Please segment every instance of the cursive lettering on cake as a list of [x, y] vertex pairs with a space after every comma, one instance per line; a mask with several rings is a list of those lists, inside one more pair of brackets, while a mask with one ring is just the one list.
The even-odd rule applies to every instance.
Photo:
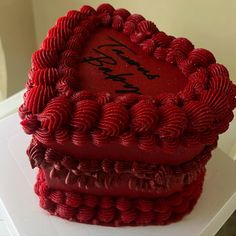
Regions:
[[[153, 80], [161, 76], [158, 74], [151, 74], [149, 70], [143, 67], [140, 63], [133, 59], [129, 57], [126, 53], [128, 51], [134, 55], [137, 53], [126, 45], [111, 37], [112, 36], [107, 36], [110, 42], [106, 44], [99, 45], [95, 48], [92, 48], [93, 52], [96, 53], [96, 56], [87, 56], [82, 59], [81, 63], [89, 63], [89, 64], [97, 67], [104, 75], [104, 79], [122, 83], [123, 88], [115, 91], [117, 93], [128, 93], [143, 94], [138, 87], [128, 82], [127, 78], [134, 76], [134, 73], [129, 72], [116, 74], [113, 69], [118, 63], [114, 56], [115, 56], [122, 61], [131, 66], [149, 80]], [[111, 54], [107, 54], [107, 52], [104, 52], [103, 49], [107, 49], [111, 47]]]

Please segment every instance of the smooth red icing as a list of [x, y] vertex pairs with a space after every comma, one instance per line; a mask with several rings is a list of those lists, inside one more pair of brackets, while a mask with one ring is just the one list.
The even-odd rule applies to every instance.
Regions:
[[61, 145], [55, 142], [47, 142], [45, 146], [51, 147], [62, 152], [67, 153], [77, 159], [82, 158], [101, 160], [105, 158], [108, 158], [112, 160], [124, 160], [133, 161], [131, 160], [143, 161], [149, 163], [157, 163], [162, 164], [177, 165], [190, 160], [201, 152], [206, 145], [201, 144], [197, 144], [191, 147], [191, 148], [180, 145], [178, 148], [176, 148], [174, 153], [163, 152], [160, 147], [156, 147], [153, 151], [149, 152], [142, 150], [136, 148], [138, 147], [134, 144], [127, 147], [122, 146], [116, 142], [110, 142], [100, 147], [97, 147], [90, 143], [85, 144], [80, 147], [78, 147], [70, 142], [65, 142]]
[[[80, 60], [77, 67], [78, 73], [78, 77], [80, 88], [93, 92], [107, 91], [115, 95], [120, 95], [126, 93], [134, 93], [148, 95], [156, 95], [162, 92], [171, 92], [175, 93], [183, 89], [187, 82], [187, 79], [178, 68], [158, 60], [151, 56], [145, 54], [139, 46], [131, 42], [127, 36], [111, 28], [98, 28], [93, 34], [81, 51]], [[124, 88], [127, 84], [130, 88]], [[116, 81], [113, 80], [121, 80], [126, 82]], [[122, 56], [127, 59], [121, 59]]]

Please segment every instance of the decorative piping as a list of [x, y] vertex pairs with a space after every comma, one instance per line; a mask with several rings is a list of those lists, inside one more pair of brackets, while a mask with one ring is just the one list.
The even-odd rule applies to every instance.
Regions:
[[52, 215], [58, 216], [68, 220], [91, 224], [113, 226], [125, 226], [129, 225], [133, 226], [140, 225], [164, 225], [181, 220], [183, 216], [187, 214], [192, 210], [198, 199], [202, 191], [202, 187], [204, 178], [205, 171], [192, 183], [184, 186], [182, 190], [167, 197], [151, 198], [137, 198], [106, 196], [98, 196], [89, 194], [68, 192], [49, 188], [46, 183], [44, 174], [42, 170], [39, 170], [35, 187], [35, 191], [40, 200], [40, 206]]
[[181, 164], [176, 166], [153, 164], [135, 161], [117, 161], [109, 159], [109, 157], [103, 159], [102, 161], [85, 159], [81, 158], [78, 160], [71, 156], [63, 154], [51, 148], [46, 148], [36, 140], [33, 140], [27, 150], [30, 161], [33, 168], [37, 167], [46, 169], [50, 171], [50, 177], [55, 178], [60, 177], [60, 181], [64, 182], [64, 184], [72, 185], [77, 183], [80, 188], [85, 189], [93, 187], [104, 188], [108, 189], [118, 187], [122, 184], [127, 183], [127, 189], [143, 192], [153, 192], [160, 193], [167, 192], [177, 183], [181, 185], [189, 184], [196, 180], [205, 170], [205, 166], [211, 156], [211, 152], [215, 146], [206, 146], [204, 150], [190, 161]]

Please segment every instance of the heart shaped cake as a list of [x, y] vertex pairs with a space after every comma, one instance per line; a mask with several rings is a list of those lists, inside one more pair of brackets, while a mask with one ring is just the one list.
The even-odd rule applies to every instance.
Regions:
[[26, 86], [27, 90], [24, 96], [24, 102], [19, 109], [22, 127], [27, 134], [32, 134], [32, 140], [27, 151], [32, 168], [39, 167], [35, 191], [40, 200], [40, 206], [52, 214], [70, 220], [86, 223], [116, 226], [129, 225], [162, 225], [177, 221], [192, 210], [201, 194], [207, 163], [211, 156], [211, 152], [217, 145], [218, 135], [226, 131], [233, 118], [233, 110], [236, 105], [236, 86], [230, 81], [227, 69], [222, 65], [217, 63], [212, 53], [205, 49], [195, 48], [188, 39], [171, 37], [158, 29], [154, 23], [137, 14], [131, 14], [125, 9], [114, 9], [110, 4], [102, 4], [95, 10], [89, 6], [84, 6], [78, 11], [69, 11], [66, 16], [61, 17], [49, 31], [40, 48], [32, 55], [32, 66]]

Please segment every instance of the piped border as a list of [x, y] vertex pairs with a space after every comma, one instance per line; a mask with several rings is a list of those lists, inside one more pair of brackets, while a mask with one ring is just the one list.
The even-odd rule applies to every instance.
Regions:
[[192, 183], [183, 187], [182, 191], [173, 194], [167, 197], [151, 198], [134, 198], [122, 197], [102, 196], [98, 196], [90, 194], [69, 192], [48, 188], [43, 171], [39, 170], [35, 187], [35, 193], [39, 196], [40, 202], [40, 206], [51, 214], [72, 221], [90, 224], [112, 226], [121, 226], [160, 225], [166, 225], [180, 220], [193, 209], [202, 191], [202, 188], [205, 172], [200, 175], [197, 180]]
[[217, 145], [206, 146], [201, 153], [196, 156], [190, 161], [188, 161], [176, 166], [145, 163], [146, 162], [130, 161], [126, 161], [110, 160], [108, 156], [101, 160], [91, 160], [80, 157], [78, 159], [63, 153], [51, 148], [47, 148], [33, 138], [27, 150], [27, 154], [29, 158], [32, 168], [38, 167], [47, 170], [51, 179], [58, 178], [66, 185], [77, 185], [80, 190], [86, 189], [97, 188], [110, 189], [117, 188], [122, 184], [127, 183], [127, 188], [133, 191], [161, 194], [169, 192], [176, 184], [182, 186], [190, 184], [196, 180], [205, 170], [205, 166], [211, 156], [211, 152], [215, 147]]
[[[49, 32], [40, 49], [32, 55], [32, 68], [29, 74], [29, 79], [26, 85], [27, 91], [24, 96], [24, 102], [19, 109], [19, 113], [22, 119], [21, 123], [26, 133], [32, 134], [42, 142], [55, 141], [59, 143], [69, 140], [79, 146], [92, 141], [95, 145], [100, 146], [112, 140], [117, 141], [122, 145], [127, 146], [136, 143], [140, 149], [151, 152], [157, 145], [167, 152], [173, 152], [179, 144], [190, 145], [198, 143], [211, 144], [217, 140], [219, 134], [226, 131], [230, 122], [233, 118], [232, 110], [236, 107], [236, 87], [229, 79], [228, 71], [223, 65], [216, 63], [213, 54], [205, 49], [195, 49], [191, 42], [184, 38], [176, 38], [159, 31], [154, 23], [146, 20], [139, 14], [131, 14], [125, 9], [114, 9], [110, 4], [102, 4], [95, 10], [89, 6], [84, 6], [78, 11], [69, 11], [66, 16], [59, 18], [55, 26]], [[96, 27], [111, 27], [129, 36], [131, 41], [139, 45], [146, 54], [152, 55], [157, 59], [177, 66], [188, 79], [188, 83], [184, 89], [176, 94], [161, 94], [157, 96], [125, 95], [113, 97], [108, 92], [93, 94], [87, 91], [78, 91], [77, 75], [75, 66], [78, 53], [83, 45]]]

